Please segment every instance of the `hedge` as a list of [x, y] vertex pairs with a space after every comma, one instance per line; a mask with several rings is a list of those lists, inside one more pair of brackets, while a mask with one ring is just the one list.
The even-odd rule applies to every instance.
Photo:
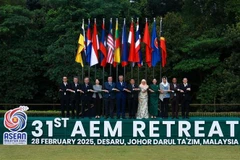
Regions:
[[[240, 112], [191, 112], [189, 113], [190, 117], [240, 117]], [[60, 111], [52, 110], [48, 111], [28, 111], [26, 112], [29, 117], [59, 117], [60, 115]], [[6, 112], [6, 110], [0, 110], [0, 117], [3, 117]], [[169, 111], [169, 116], [171, 116], [171, 114]], [[179, 112], [179, 116], [181, 115]]]

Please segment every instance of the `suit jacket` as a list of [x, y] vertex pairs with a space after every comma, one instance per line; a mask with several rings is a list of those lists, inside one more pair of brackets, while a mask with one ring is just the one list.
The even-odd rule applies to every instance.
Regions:
[[140, 91], [134, 90], [132, 89], [137, 88], [139, 87], [134, 84], [132, 87], [132, 84], [128, 84], [127, 89], [131, 91], [131, 93], [128, 93], [128, 99], [134, 98], [132, 99], [138, 99], [138, 92]]
[[170, 86], [170, 90], [172, 90], [172, 92], [170, 94], [170, 99], [173, 99], [175, 97], [177, 99], [179, 99], [179, 93], [181, 93], [177, 90], [180, 89], [180, 85], [178, 84], [177, 83], [175, 88], [173, 83], [171, 83]]
[[115, 96], [115, 91], [111, 90], [116, 87], [115, 83], [113, 81], [111, 86], [108, 82], [105, 82], [104, 85], [104, 89], [109, 91], [109, 93], [105, 92], [104, 94], [104, 98], [106, 98], [115, 99], [116, 95]]
[[187, 85], [185, 88], [184, 84], [180, 84], [180, 89], [184, 91], [183, 93], [179, 92], [181, 93], [181, 98], [182, 100], [186, 100], [190, 101], [191, 99], [191, 97], [190, 92], [192, 91], [188, 91], [187, 88], [191, 88], [191, 86], [192, 85], [188, 84]]
[[81, 90], [85, 93], [82, 93], [82, 97], [81, 95], [82, 99], [87, 100], [91, 100], [92, 96], [92, 92], [87, 91], [90, 89], [93, 89], [93, 86], [89, 83], [88, 82], [87, 87], [85, 83], [81, 85]]
[[72, 82], [71, 87], [71, 89], [75, 91], [75, 93], [72, 93], [71, 91], [71, 100], [80, 100], [80, 92], [77, 92], [78, 89], [81, 89], [81, 86], [78, 82], [76, 87], [74, 82], [73, 84]]
[[71, 88], [70, 84], [67, 83], [65, 87], [64, 83], [62, 83], [59, 85], [59, 89], [61, 89], [61, 91], [59, 91], [60, 95], [60, 99], [69, 99], [70, 97], [70, 92], [65, 90], [70, 89], [71, 89]]
[[120, 82], [117, 82], [116, 87], [119, 91], [120, 92], [116, 92], [116, 97], [119, 98], [121, 97], [126, 98], [126, 91], [123, 90], [126, 88], [127, 88], [126, 82], [122, 82], [122, 86]]

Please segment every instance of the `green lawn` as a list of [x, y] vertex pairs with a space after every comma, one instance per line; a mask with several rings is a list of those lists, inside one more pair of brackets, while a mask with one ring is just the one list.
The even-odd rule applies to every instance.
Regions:
[[219, 160], [240, 160], [240, 146], [46, 146], [48, 145], [36, 146], [31, 145], [25, 146], [6, 146], [0, 145], [0, 160], [9, 160], [7, 159], [15, 160], [23, 159], [24, 160], [43, 160], [47, 159], [52, 160], [63, 160], [67, 159], [72, 160], [109, 160], [115, 159], [132, 160], [130, 159], [139, 160], [170, 160], [174, 159], [181, 160]]

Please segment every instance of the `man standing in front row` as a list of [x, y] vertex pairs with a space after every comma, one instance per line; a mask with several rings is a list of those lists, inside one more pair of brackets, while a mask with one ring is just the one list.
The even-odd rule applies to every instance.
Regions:
[[190, 93], [191, 91], [191, 86], [192, 85], [188, 84], [188, 80], [187, 78], [183, 78], [183, 84], [181, 84], [179, 90], [181, 94], [181, 100], [182, 114], [182, 118], [185, 119], [185, 118], [189, 119], [189, 106], [191, 99]]
[[113, 117], [114, 105], [115, 95], [115, 91], [116, 91], [115, 87], [115, 83], [112, 82], [112, 76], [109, 76], [108, 78], [108, 82], [105, 82], [104, 85], [104, 89], [103, 91], [105, 92], [104, 97], [105, 113], [106, 118], [105, 116], [106, 120], [109, 116], [109, 114], [112, 119]]
[[[72, 114], [72, 118], [75, 118], [75, 115], [78, 119], [79, 118], [80, 110], [80, 106], [79, 106], [81, 98], [80, 96], [82, 95], [79, 93], [83, 93], [82, 89], [81, 91], [81, 87], [78, 81], [78, 77], [74, 77], [73, 80], [73, 82], [71, 86], [71, 104]], [[76, 111], [76, 116], [75, 113], [75, 109]]]
[[124, 120], [125, 118], [125, 110], [126, 100], [126, 96], [127, 86], [125, 82], [123, 82], [123, 77], [121, 74], [119, 77], [119, 80], [116, 85], [117, 90], [118, 90], [116, 94], [117, 104], [117, 119], [120, 119], [120, 114]]
[[131, 118], [136, 119], [136, 114], [138, 103], [138, 93], [140, 89], [139, 90], [138, 86], [135, 85], [135, 81], [136, 80], [132, 79], [131, 78], [130, 83], [127, 88], [129, 90], [126, 92], [130, 92], [128, 94], [128, 102], [129, 114], [129, 118], [131, 119], [133, 119]]
[[67, 116], [68, 118], [70, 115], [69, 111], [70, 107], [69, 109], [70, 97], [70, 86], [67, 81], [68, 81], [67, 77], [65, 75], [63, 78], [63, 82], [60, 84], [59, 89], [60, 95], [61, 111], [61, 116], [64, 117], [66, 116], [65, 114], [65, 110], [67, 110]]
[[82, 92], [82, 118], [87, 117], [91, 118], [91, 111], [92, 109], [90, 107], [92, 100], [93, 87], [89, 82], [89, 78], [87, 77], [84, 78], [84, 83], [83, 83], [81, 88]]
[[174, 78], [172, 80], [172, 84], [171, 82], [170, 87], [171, 92], [170, 96], [172, 111], [172, 119], [176, 118], [177, 119], [178, 119], [179, 103], [179, 87], [180, 87], [178, 83], [177, 85], [177, 80], [178, 79]]

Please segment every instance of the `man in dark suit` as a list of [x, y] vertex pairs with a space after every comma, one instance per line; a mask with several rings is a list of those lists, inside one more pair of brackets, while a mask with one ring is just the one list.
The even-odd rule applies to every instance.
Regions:
[[170, 97], [172, 109], [172, 119], [176, 118], [177, 119], [178, 119], [179, 103], [179, 87], [180, 87], [178, 83], [177, 85], [177, 80], [178, 79], [174, 78], [172, 80], [172, 84], [171, 82], [170, 87], [171, 92]]
[[75, 118], [75, 109], [76, 111], [76, 117], [79, 118], [80, 110], [80, 106], [79, 106], [81, 98], [81, 94], [79, 94], [84, 92], [81, 89], [81, 87], [78, 81], [78, 77], [74, 77], [73, 79], [73, 83], [71, 85], [71, 104], [72, 114], [72, 118]]
[[135, 85], [135, 81], [136, 80], [132, 79], [131, 78], [130, 83], [127, 88], [128, 95], [127, 98], [128, 101], [129, 115], [130, 120], [131, 118], [135, 119], [136, 118], [136, 114], [138, 103], [138, 94], [139, 90], [138, 86]]
[[182, 112], [182, 116], [183, 120], [185, 118], [189, 119], [189, 106], [191, 99], [190, 93], [191, 91], [191, 86], [192, 85], [188, 84], [188, 80], [187, 78], [183, 78], [183, 84], [181, 84], [179, 90], [181, 94], [181, 102]]
[[126, 100], [126, 96], [127, 86], [125, 82], [123, 82], [123, 76], [121, 75], [119, 76], [119, 80], [116, 84], [116, 87], [118, 91], [117, 91], [116, 95], [117, 111], [117, 117], [119, 120], [120, 116], [121, 115], [124, 120], [125, 116], [125, 112]]
[[68, 81], [67, 77], [65, 75], [63, 78], [63, 82], [60, 84], [59, 89], [60, 96], [61, 110], [61, 116], [64, 117], [66, 116], [65, 114], [65, 110], [67, 110], [67, 116], [68, 118], [70, 115], [69, 111], [70, 107], [69, 109], [70, 97], [70, 86], [67, 81]]
[[91, 108], [90, 107], [92, 99], [93, 87], [89, 82], [89, 78], [87, 77], [85, 77], [84, 80], [84, 82], [81, 87], [82, 93], [82, 97], [81, 95], [82, 101], [82, 116], [83, 118], [87, 116], [87, 117], [91, 118], [91, 110], [90, 112]]
[[109, 117], [109, 114], [112, 119], [113, 117], [114, 106], [115, 94], [116, 88], [115, 83], [112, 82], [112, 76], [109, 76], [108, 78], [108, 82], [105, 82], [104, 85], [104, 90], [102, 91], [106, 92], [104, 94], [104, 98], [103, 96], [104, 100], [105, 110], [105, 115], [107, 119]]

